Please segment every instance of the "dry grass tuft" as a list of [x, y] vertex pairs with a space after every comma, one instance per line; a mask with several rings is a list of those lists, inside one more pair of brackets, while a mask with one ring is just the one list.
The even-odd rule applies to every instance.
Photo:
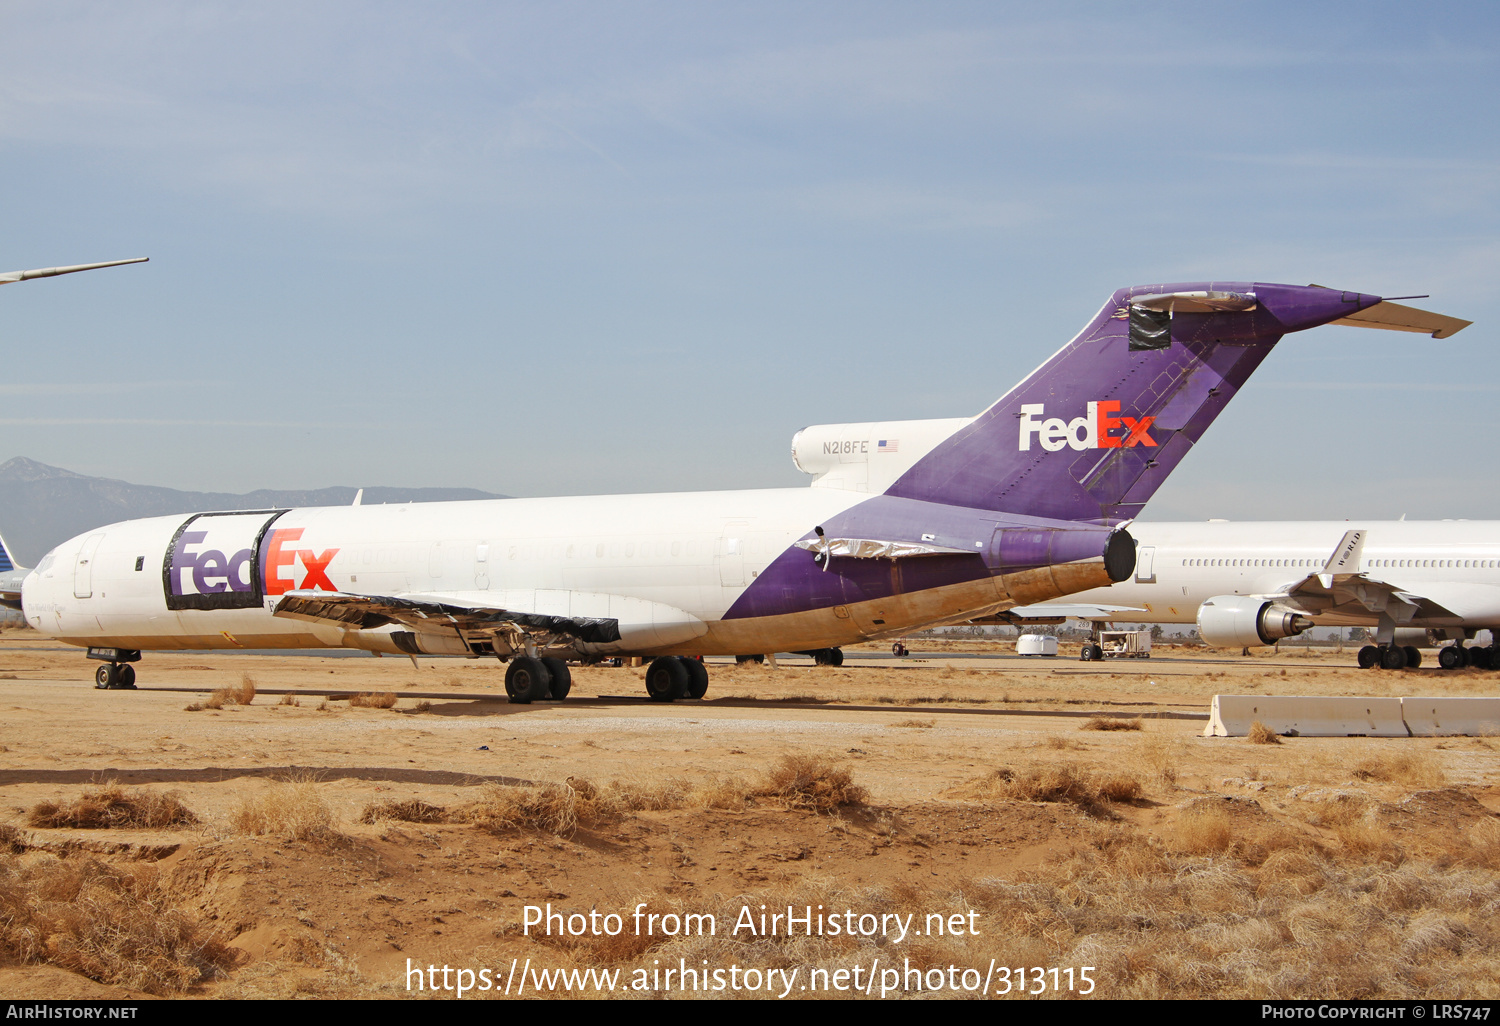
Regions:
[[282, 696], [278, 705], [296, 707], [300, 707], [300, 700], [292, 694], [288, 693]]
[[150, 867], [116, 868], [91, 859], [67, 860], [48, 858], [25, 864], [12, 857], [0, 857], [0, 962], [11, 964], [48, 964], [108, 984], [156, 994], [178, 993], [235, 966], [240, 954], [220, 937], [171, 904]]
[[33, 806], [28, 815], [28, 825], [40, 828], [73, 828], [96, 829], [125, 828], [159, 828], [194, 824], [198, 818], [179, 801], [175, 794], [138, 790], [127, 790], [113, 781], [86, 791], [72, 802], [43, 801]]
[[1251, 743], [1264, 745], [1281, 743], [1281, 736], [1257, 720], [1252, 723], [1247, 735], [1248, 739]]
[[349, 701], [350, 707], [359, 707], [385, 709], [393, 709], [398, 700], [397, 695], [391, 691], [383, 693], [373, 693], [357, 694], [350, 697]]
[[957, 798], [1004, 799], [1048, 803], [1069, 803], [1092, 811], [1103, 804], [1130, 802], [1142, 797], [1143, 789], [1138, 779], [1123, 774], [1098, 772], [1070, 763], [1058, 763], [1017, 771], [1005, 766], [988, 775], [951, 789], [946, 795]]
[[1435, 758], [1428, 753], [1417, 751], [1408, 751], [1385, 756], [1378, 756], [1363, 760], [1351, 773], [1356, 779], [1403, 784], [1420, 787], [1434, 788], [1446, 785], [1446, 777]]
[[1080, 726], [1079, 730], [1106, 731], [1143, 731], [1143, 724], [1141, 718], [1126, 719], [1114, 717], [1092, 717]]
[[1143, 735], [1138, 744], [1137, 751], [1140, 763], [1148, 773], [1150, 780], [1158, 790], [1168, 790], [1175, 787], [1178, 776], [1178, 768], [1183, 756], [1183, 742], [1179, 739], [1163, 734], [1148, 734]]
[[889, 724], [894, 728], [912, 728], [923, 729], [935, 727], [935, 720], [928, 720], [908, 719]]
[[382, 820], [391, 820], [420, 823], [444, 823], [450, 821], [448, 810], [441, 806], [434, 805], [415, 799], [405, 800], [367, 805], [359, 821], [368, 824], [372, 824]]
[[430, 712], [432, 708], [432, 703], [427, 700], [417, 701], [409, 711], [414, 714], [421, 714]]
[[261, 796], [244, 800], [230, 819], [233, 827], [240, 832], [253, 835], [275, 835], [294, 840], [331, 840], [338, 837], [333, 812], [321, 795], [318, 782], [310, 777], [275, 783]]
[[[569, 784], [551, 784], [536, 788], [512, 787], [500, 785], [488, 785], [480, 799], [450, 812], [451, 821], [468, 822], [493, 831], [521, 828], [538, 830], [570, 837], [579, 825], [580, 792]], [[592, 819], [598, 813], [591, 798], [584, 796], [585, 818]]]
[[230, 690], [235, 702], [240, 705], [250, 706], [257, 695], [257, 685], [248, 673], [243, 675], [240, 683]]
[[768, 771], [762, 783], [750, 792], [753, 796], [776, 799], [792, 807], [809, 809], [819, 812], [828, 812], [843, 806], [862, 805], [868, 800], [868, 791], [854, 783], [850, 770], [835, 765], [821, 756], [802, 754], [785, 755]]
[[0, 852], [8, 854], [18, 854], [26, 850], [28, 846], [25, 838], [20, 830], [12, 824], [6, 823], [0, 823]]
[[1198, 855], [1225, 853], [1234, 845], [1236, 838], [1235, 824], [1225, 810], [1214, 808], [1205, 808], [1182, 815], [1176, 825], [1177, 850]]

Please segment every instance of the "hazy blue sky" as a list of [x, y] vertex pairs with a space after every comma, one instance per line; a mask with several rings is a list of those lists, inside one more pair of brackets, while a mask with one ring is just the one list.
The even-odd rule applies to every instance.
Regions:
[[468, 486], [521, 495], [770, 486], [802, 483], [786, 451], [792, 433], [808, 423], [975, 414], [1071, 336], [1119, 285], [1206, 278], [1317, 283], [1381, 294], [1432, 293], [1424, 306], [1477, 321], [1454, 340], [1335, 327], [1289, 337], [1148, 509], [1149, 518], [1497, 517], [1497, 301], [1500, 297], [1500, 7], [1492, 3], [458, 3], [83, 4], [2, 0], [0, 21], [0, 270], [148, 255], [151, 264], [0, 287], [0, 459], [19, 454], [88, 473], [195, 490], [390, 484]]

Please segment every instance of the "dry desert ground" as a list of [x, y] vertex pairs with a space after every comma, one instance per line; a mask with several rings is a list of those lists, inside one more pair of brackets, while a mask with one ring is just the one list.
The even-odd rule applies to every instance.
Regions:
[[496, 997], [825, 996], [1494, 998], [1500, 991], [1500, 738], [1200, 738], [1212, 694], [1496, 695], [1500, 671], [1355, 670], [1352, 653], [1159, 651], [1148, 662], [1018, 658], [1005, 642], [918, 642], [903, 660], [872, 644], [835, 669], [788, 657], [775, 668], [711, 660], [708, 697], [666, 705], [646, 701], [640, 668], [576, 667], [566, 702], [508, 705], [495, 661], [377, 659], [364, 654], [147, 653], [136, 691], [98, 691], [83, 654], [26, 630], [0, 635], [0, 995], [13, 998], [202, 997]]

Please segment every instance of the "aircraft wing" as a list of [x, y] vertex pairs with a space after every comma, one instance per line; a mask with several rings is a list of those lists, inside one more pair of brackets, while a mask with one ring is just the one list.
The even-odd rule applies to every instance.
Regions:
[[1272, 598], [1300, 612], [1313, 616], [1332, 614], [1353, 616], [1386, 614], [1397, 623], [1409, 623], [1413, 618], [1430, 619], [1456, 618], [1457, 614], [1429, 598], [1409, 592], [1386, 580], [1358, 570], [1366, 531], [1347, 531], [1320, 573], [1309, 575], [1285, 588]]
[[145, 262], [150, 258], [141, 257], [122, 260], [85, 264], [4, 272], [0, 272], [0, 284], [11, 283], [78, 272], [88, 270]]
[[583, 642], [605, 644], [620, 640], [619, 621], [610, 618], [574, 617], [515, 611], [496, 607], [452, 603], [419, 596], [376, 596], [308, 590], [295, 590], [286, 593], [277, 603], [273, 615], [362, 629], [370, 629], [395, 624], [420, 632], [486, 632], [511, 633], [518, 629], [570, 637]]
[[996, 624], [1015, 625], [1059, 623], [1068, 618], [1098, 621], [1132, 620], [1137, 618], [1131, 614], [1151, 614], [1143, 607], [1084, 604], [1045, 603], [1018, 607], [970, 621], [977, 624]]

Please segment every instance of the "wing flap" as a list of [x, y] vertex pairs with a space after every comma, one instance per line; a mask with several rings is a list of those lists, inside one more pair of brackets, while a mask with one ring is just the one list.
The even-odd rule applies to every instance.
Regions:
[[516, 627], [569, 636], [585, 643], [606, 644], [620, 640], [618, 620], [608, 618], [560, 616], [410, 597], [357, 595], [339, 592], [297, 590], [288, 592], [276, 604], [274, 615], [367, 630], [394, 624], [418, 631], [486, 632]]

